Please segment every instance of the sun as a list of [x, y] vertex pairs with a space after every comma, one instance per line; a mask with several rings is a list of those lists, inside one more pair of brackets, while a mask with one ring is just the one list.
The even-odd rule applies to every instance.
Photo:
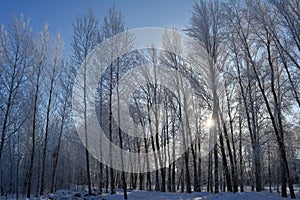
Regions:
[[207, 118], [206, 122], [206, 126], [207, 128], [211, 128], [214, 124], [214, 121], [211, 116]]

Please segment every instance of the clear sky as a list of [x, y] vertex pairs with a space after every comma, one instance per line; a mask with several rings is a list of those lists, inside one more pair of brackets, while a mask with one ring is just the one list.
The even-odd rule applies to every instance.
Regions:
[[82, 15], [91, 7], [98, 18], [101, 24], [105, 15], [107, 10], [114, 4], [118, 10], [122, 12], [128, 29], [143, 27], [170, 27], [185, 28], [188, 24], [194, 0], [60, 0], [62, 1], [54, 0], [0, 0], [0, 24], [7, 23], [14, 14], [18, 16], [22, 13], [26, 17], [30, 17], [31, 21], [31, 25], [34, 31], [39, 31], [46, 22], [49, 24], [49, 28], [52, 33], [60, 32], [65, 42], [65, 54], [68, 55], [70, 51], [70, 45], [72, 33], [72, 24], [78, 15]]

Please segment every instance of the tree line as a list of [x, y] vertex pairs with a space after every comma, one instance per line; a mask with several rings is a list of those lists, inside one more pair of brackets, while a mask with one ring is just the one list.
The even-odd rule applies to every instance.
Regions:
[[[62, 55], [64, 43], [60, 35], [49, 32], [47, 23], [38, 33], [33, 32], [28, 18], [15, 16], [0, 28], [0, 64], [1, 72], [0, 87], [1, 129], [0, 152], [0, 195], [15, 194], [17, 199], [24, 195], [29, 198], [34, 195], [39, 196], [62, 188], [77, 189], [87, 189], [89, 195], [107, 193], [115, 194], [117, 188], [122, 188], [126, 200], [128, 188], [133, 189], [175, 192], [209, 191], [217, 193], [221, 191], [242, 192], [249, 189], [258, 192], [267, 188], [271, 193], [275, 190], [285, 197], [295, 198], [294, 184], [299, 184], [299, 173], [296, 169], [295, 159], [299, 158], [300, 128], [299, 124], [300, 98], [300, 59], [299, 0], [282, 1], [278, 0], [249, 0], [242, 3], [235, 1], [224, 2], [199, 0], [194, 3], [189, 23], [183, 31], [192, 41], [186, 45], [176, 29], [166, 29], [163, 35], [161, 49], [149, 48], [141, 50], [134, 50], [134, 36], [127, 35], [119, 41], [110, 41], [103, 50], [107, 59], [117, 55], [117, 59], [110, 62], [99, 82], [95, 96], [95, 104], [98, 120], [107, 137], [112, 143], [129, 152], [136, 152], [138, 156], [152, 152], [153, 160], [148, 157], [136, 161], [141, 169], [137, 169], [128, 163], [124, 163], [124, 154], [120, 155], [123, 170], [117, 170], [104, 164], [92, 156], [87, 148], [89, 142], [87, 128], [84, 131], [85, 140], [81, 141], [75, 128], [72, 110], [72, 92], [77, 73], [80, 67], [86, 72], [88, 57], [97, 45], [117, 34], [127, 30], [123, 16], [114, 6], [108, 10], [101, 23], [91, 9], [82, 16], [78, 16], [73, 24], [72, 54], [69, 58]], [[120, 116], [122, 92], [125, 88], [120, 82], [127, 72], [141, 65], [150, 65], [154, 67], [144, 69], [140, 76], [153, 82], [138, 87], [132, 94], [129, 101], [130, 116], [138, 128], [131, 131], [143, 136], [142, 138], [131, 136], [118, 127], [124, 119]], [[88, 111], [86, 92], [89, 87], [88, 78], [84, 72], [82, 87], [77, 89], [82, 90], [82, 99], [79, 103], [82, 110], [84, 127], [88, 126]], [[171, 90], [159, 84], [159, 70], [162, 65], [170, 69], [172, 76], [167, 78], [175, 85]], [[177, 143], [186, 150], [177, 158], [178, 149]], [[112, 155], [112, 146], [109, 150], [100, 154]], [[188, 52], [186, 59], [181, 56], [184, 51]], [[132, 168], [132, 173], [124, 169], [128, 166]], [[120, 54], [125, 48], [130, 53]], [[149, 171], [152, 165], [158, 170]], [[114, 115], [115, 107], [118, 112]], [[192, 88], [192, 95], [188, 88]]]

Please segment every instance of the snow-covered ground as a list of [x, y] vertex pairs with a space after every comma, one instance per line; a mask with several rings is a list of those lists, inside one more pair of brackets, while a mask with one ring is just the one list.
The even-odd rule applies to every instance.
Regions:
[[[227, 192], [222, 192], [218, 194], [214, 194], [205, 192], [195, 192], [190, 194], [186, 193], [179, 193], [157, 192], [141, 191], [137, 190], [135, 191], [128, 192], [128, 199], [131, 200], [287, 200], [287, 198], [282, 198], [276, 193], [270, 193], [266, 191], [261, 192], [257, 193], [258, 192], [253, 192], [235, 193], [235, 194]], [[123, 194], [118, 190], [117, 194], [111, 195], [105, 194], [91, 197], [87, 197], [87, 193], [88, 192], [84, 191], [59, 190], [52, 194], [48, 194], [42, 197], [32, 198], [32, 200], [71, 200], [75, 199], [80, 200], [80, 199], [93, 200], [123, 200]], [[13, 197], [0, 197], [1, 200], [4, 199], [11, 200], [16, 198]], [[18, 199], [23, 199], [22, 197]], [[297, 198], [300, 199], [300, 196]]]
[[[267, 192], [262, 192], [258, 193], [254, 192], [234, 193], [236, 194], [226, 192], [217, 194], [207, 193], [208, 192], [194, 193], [189, 194], [185, 193], [166, 193], [158, 192], [138, 191], [134, 191], [129, 194], [129, 199], [132, 200], [141, 200], [145, 199], [150, 200], [155, 200], [159, 199], [164, 200], [280, 200], [284, 199], [277, 195], [278, 194], [274, 194]], [[104, 199], [109, 200], [122, 200], [123, 196], [121, 194], [117, 194], [115, 195], [103, 196]]]

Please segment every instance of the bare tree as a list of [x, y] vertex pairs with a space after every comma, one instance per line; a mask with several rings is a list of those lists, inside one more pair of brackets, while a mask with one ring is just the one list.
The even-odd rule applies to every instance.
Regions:
[[257, 68], [257, 64], [251, 59], [250, 61], [252, 65], [258, 84], [259, 88], [261, 92], [269, 114], [270, 116], [278, 144], [280, 152], [280, 156], [282, 160], [283, 167], [282, 184], [282, 196], [285, 197], [287, 196], [286, 191], [286, 182], [288, 182], [288, 186], [290, 191], [291, 198], [296, 198], [295, 195], [289, 167], [286, 153], [285, 140], [285, 135], [283, 115], [283, 106], [281, 102], [282, 96], [282, 90], [279, 86], [281, 82], [281, 78], [280, 67], [274, 59], [277, 55], [273, 51], [273, 43], [270, 31], [265, 25], [265, 19], [267, 19], [268, 14], [268, 10], [267, 5], [261, 2], [254, 6], [252, 12], [256, 18], [256, 22], [261, 22], [259, 23], [263, 26], [259, 26], [252, 24], [252, 28], [259, 27], [261, 30], [253, 29], [258, 37], [259, 42], [263, 45], [261, 49], [264, 49], [267, 60], [266, 64], [269, 68], [270, 78], [270, 88], [272, 96], [272, 100], [269, 99], [266, 94], [266, 90], [263, 85], [260, 79], [259, 71]]
[[[208, 3], [202, 0], [194, 3], [193, 12], [191, 19], [191, 26], [187, 30], [189, 35], [195, 39], [197, 43], [203, 51], [203, 55], [199, 55], [204, 61], [199, 62], [204, 73], [206, 77], [207, 85], [209, 89], [211, 94], [212, 114], [212, 119], [215, 124], [212, 128], [212, 140], [214, 140], [215, 147], [214, 148], [214, 154], [215, 168], [214, 173], [215, 189], [215, 193], [218, 193], [219, 189], [218, 160], [218, 149], [216, 143], [217, 135], [221, 134], [220, 118], [219, 120], [220, 112], [219, 98], [220, 78], [220, 70], [222, 66], [220, 63], [222, 59], [221, 50], [222, 52], [221, 35], [221, 15], [220, 4], [216, 1]], [[229, 191], [232, 191], [231, 185], [231, 181], [227, 172], [227, 186]], [[224, 166], [228, 172], [228, 166], [224, 164]]]
[[[173, 108], [175, 113], [177, 113], [179, 121], [181, 122], [182, 128], [181, 132], [183, 140], [183, 148], [186, 149], [184, 156], [185, 168], [185, 176], [186, 191], [191, 194], [191, 178], [189, 166], [189, 156], [190, 148], [194, 159], [194, 167], [196, 167], [196, 154], [194, 145], [189, 143], [192, 143], [191, 128], [194, 116], [190, 117], [185, 114], [188, 113], [187, 106], [188, 108], [188, 96], [191, 96], [193, 94], [187, 94], [184, 84], [183, 77], [187, 77], [189, 73], [186, 73], [189, 69], [187, 62], [183, 60], [181, 56], [185, 48], [182, 43], [182, 38], [175, 29], [173, 30], [167, 30], [164, 32], [162, 46], [165, 51], [161, 53], [160, 59], [162, 64], [167, 66], [172, 69], [176, 70], [176, 77], [170, 77], [170, 79], [175, 78], [174, 83], [177, 85], [176, 90], [178, 91], [171, 91], [176, 94], [179, 107], [178, 110]], [[195, 176], [195, 182], [198, 182], [197, 175], [197, 170], [194, 170]]]
[[[18, 98], [20, 97], [20, 90], [30, 75], [30, 68], [34, 61], [34, 52], [35, 48], [28, 18], [27, 21], [22, 15], [19, 18], [14, 16], [6, 28], [3, 24], [0, 29], [0, 53], [1, 57], [0, 59], [1, 77], [0, 81], [1, 85], [1, 120], [3, 120], [1, 124], [0, 158], [0, 185], [1, 183], [0, 192], [3, 195], [3, 185], [2, 178], [4, 173], [2, 170], [2, 159], [5, 142], [10, 136], [12, 134], [18, 131], [24, 120], [22, 119], [18, 120], [14, 127], [9, 126], [13, 123], [9, 121], [14, 119], [13, 113], [18, 102]], [[14, 113], [17, 117], [18, 114], [21, 119], [23, 115], [16, 113]]]
[[86, 169], [87, 173], [88, 191], [89, 195], [93, 194], [92, 193], [91, 182], [90, 171], [89, 154], [88, 150], [87, 121], [87, 100], [86, 93], [87, 87], [86, 83], [87, 59], [88, 54], [90, 53], [99, 41], [99, 34], [98, 21], [94, 15], [92, 10], [89, 10], [84, 16], [78, 17], [76, 21], [73, 25], [73, 32], [74, 30], [72, 41], [73, 57], [74, 64], [79, 67], [81, 65], [84, 69], [84, 82], [82, 87], [83, 93], [83, 103], [84, 101], [83, 109], [84, 115], [85, 137], [85, 143]]
[[[198, 0], [194, 4], [186, 33], [193, 39], [188, 47], [183, 46], [182, 39], [176, 30], [167, 29], [162, 38], [162, 48], [150, 48], [133, 52], [134, 36], [127, 34], [123, 15], [113, 7], [109, 9], [100, 27], [97, 19], [91, 10], [76, 19], [73, 25], [72, 52], [71, 62], [63, 63], [61, 36], [54, 36], [48, 29], [47, 24], [38, 34], [33, 34], [28, 20], [22, 16], [14, 17], [0, 28], [0, 196], [5, 195], [9, 198], [33, 197], [32, 192], [37, 196], [63, 188], [88, 186], [88, 193], [92, 196], [92, 186], [99, 186], [99, 195], [103, 191], [114, 194], [117, 188], [123, 188], [124, 199], [128, 199], [126, 187], [173, 192], [178, 190], [182, 192], [200, 191], [206, 185], [209, 192], [228, 191], [236, 192], [250, 186], [251, 190], [262, 191], [266, 186], [271, 193], [274, 187], [285, 197], [295, 198], [294, 184], [300, 182], [294, 166], [299, 140], [300, 77], [299, 54], [299, 0], [271, 0], [267, 1], [251, 0], [241, 3], [234, 1], [225, 2]], [[100, 71], [104, 71], [96, 89], [96, 111], [100, 124], [110, 141], [126, 151], [137, 152], [138, 158], [136, 162], [126, 163], [124, 154], [120, 150], [120, 171], [115, 170], [113, 160], [106, 166], [89, 155], [88, 131], [89, 99], [88, 55], [100, 43], [108, 45], [101, 50]], [[147, 83], [133, 90], [129, 111], [135, 126], [133, 130], [145, 138], [133, 137], [118, 126], [123, 123], [122, 106], [124, 92], [129, 86], [121, 83], [127, 72], [141, 65], [151, 65], [140, 74]], [[83, 144], [77, 134], [73, 123], [70, 98], [76, 76], [83, 76], [77, 103], [82, 110]], [[167, 81], [173, 81], [173, 91], [161, 85], [160, 74], [161, 67], [170, 71]], [[112, 145], [106, 152], [100, 152], [101, 159], [114, 153]], [[205, 115], [212, 115], [212, 126], [205, 127]], [[186, 150], [177, 160], [178, 144]], [[202, 147], [209, 144], [211, 150], [206, 157]], [[211, 141], [206, 145], [205, 136], [210, 135]], [[83, 74], [76, 74], [80, 66]], [[190, 93], [186, 88], [192, 88], [194, 93]], [[142, 159], [144, 153], [148, 155]]]
[[[108, 119], [109, 139], [113, 142], [113, 136], [115, 132], [112, 115], [112, 106], [113, 104], [112, 93], [115, 86], [117, 93], [117, 99], [118, 119], [116, 120], [120, 125], [120, 116], [119, 109], [120, 111], [119, 92], [119, 81], [122, 71], [126, 70], [128, 63], [131, 58], [123, 55], [119, 55], [124, 51], [132, 49], [133, 39], [131, 35], [125, 33], [114, 38], [110, 38], [117, 34], [125, 31], [125, 23], [122, 15], [114, 6], [108, 10], [107, 14], [104, 18], [103, 24], [101, 28], [100, 35], [100, 40], [103, 41], [108, 39], [107, 53], [104, 53], [109, 64], [109, 76], [105, 77], [108, 81], [108, 86], [107, 90], [109, 94], [108, 95]], [[123, 160], [123, 155], [122, 151], [123, 147], [123, 141], [122, 130], [119, 128], [117, 128], [117, 134], [119, 138], [121, 163], [122, 167], [121, 177], [124, 194], [124, 199], [127, 199], [127, 186]], [[115, 194], [115, 179], [114, 168], [110, 167], [110, 184], [111, 194]], [[110, 60], [113, 57], [117, 57], [117, 61]], [[110, 150], [109, 154], [112, 155], [112, 148], [110, 144]], [[110, 166], [114, 166], [112, 164], [112, 159], [110, 159]]]
[[30, 198], [32, 185], [33, 173], [34, 162], [36, 147], [36, 143], [38, 124], [39, 105], [39, 101], [41, 97], [41, 93], [40, 89], [41, 85], [42, 71], [44, 70], [46, 62], [46, 58], [49, 46], [48, 35], [47, 29], [45, 26], [44, 28], [39, 34], [39, 39], [36, 43], [37, 47], [36, 58], [35, 64], [32, 70], [34, 74], [33, 79], [34, 92], [33, 111], [32, 127], [31, 142], [30, 162], [27, 180], [27, 195], [26, 193], [27, 198]]
[[265, 5], [268, 7], [274, 7], [275, 12], [270, 16], [266, 16], [263, 18], [260, 14], [260, 18], [264, 25], [269, 31], [270, 36], [274, 42], [276, 48], [281, 59], [281, 61], [287, 74], [292, 94], [296, 101], [300, 108], [300, 97], [298, 83], [297, 81], [299, 78], [295, 72], [299, 71], [300, 68], [299, 61], [300, 58], [298, 53], [300, 48], [300, 44], [299, 31], [300, 33], [299, 24], [299, 20], [296, 19], [300, 16], [299, 9], [299, 1], [296, 0], [284, 1], [271, 0], [271, 5]]
[[69, 98], [71, 94], [72, 88], [71, 89], [73, 79], [72, 74], [74, 74], [70, 66], [71, 65], [66, 63], [63, 67], [64, 67], [64, 70], [60, 70], [60, 72], [59, 87], [61, 91], [61, 95], [59, 97], [59, 101], [62, 106], [59, 111], [61, 118], [60, 126], [59, 129], [59, 133], [58, 137], [57, 146], [55, 146], [54, 151], [52, 154], [53, 158], [53, 168], [51, 180], [51, 185], [50, 192], [53, 193], [55, 189], [55, 185], [57, 173], [58, 163], [60, 156], [61, 147], [63, 135], [66, 126], [69, 108], [70, 106], [70, 98]]
[[[255, 164], [256, 190], [262, 190], [261, 173], [261, 169], [259, 141], [257, 118], [257, 108], [253, 99], [257, 93], [250, 93], [248, 96], [250, 102], [249, 106], [246, 105], [245, 92], [241, 83], [241, 75], [240, 66], [245, 64], [248, 81], [248, 91], [253, 91], [253, 79], [255, 79], [257, 84], [256, 88], [260, 91], [261, 97], [264, 103], [275, 133], [279, 148], [283, 166], [282, 181], [282, 196], [287, 197], [286, 188], [286, 183], [288, 180], [291, 196], [293, 199], [295, 197], [290, 176], [286, 153], [286, 149], [284, 139], [284, 134], [282, 110], [281, 98], [283, 98], [280, 86], [281, 75], [280, 70], [274, 57], [276, 53], [273, 47], [272, 35], [270, 30], [267, 25], [266, 20], [270, 15], [267, 8], [263, 2], [250, 2], [247, 5], [247, 9], [242, 12], [240, 8], [234, 3], [230, 10], [231, 16], [229, 23], [232, 23], [232, 35], [236, 35], [237, 40], [235, 41], [233, 46], [236, 51], [238, 46], [242, 47], [241, 51], [235, 53], [238, 75], [243, 98], [244, 97], [245, 109], [249, 108], [249, 112], [246, 111], [252, 146]], [[242, 55], [242, 61], [239, 61], [240, 55]], [[271, 93], [271, 98], [266, 94]], [[264, 68], [266, 65], [268, 68]]]
[[[43, 148], [42, 163], [41, 176], [41, 180], [40, 195], [42, 195], [44, 191], [45, 177], [45, 171], [46, 155], [47, 151], [48, 139], [50, 120], [50, 115], [52, 111], [55, 92], [56, 87], [55, 89], [56, 80], [58, 75], [59, 69], [62, 63], [62, 47], [63, 47], [59, 33], [53, 40], [49, 34], [49, 42], [54, 45], [49, 47], [49, 52], [50, 58], [48, 58], [48, 61], [46, 71], [50, 70], [49, 71], [50, 86], [49, 90], [47, 106], [46, 115], [46, 122]], [[47, 30], [48, 28], [46, 24], [46, 26], [46, 31], [49, 31]]]

